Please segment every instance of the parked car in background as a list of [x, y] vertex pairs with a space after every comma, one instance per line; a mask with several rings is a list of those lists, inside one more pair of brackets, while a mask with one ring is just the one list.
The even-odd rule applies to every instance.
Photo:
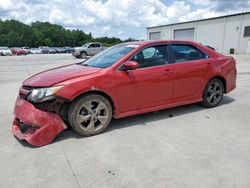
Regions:
[[13, 55], [27, 55], [28, 53], [25, 49], [18, 47], [15, 47], [11, 48], [11, 51]]
[[97, 42], [90, 42], [92, 43], [87, 43], [85, 44], [81, 47], [75, 47], [73, 51], [72, 50], [72, 55], [77, 58], [81, 58], [83, 59], [87, 57], [85, 56], [93, 56], [104, 50], [104, 48], [103, 48], [101, 43]]
[[12, 54], [11, 50], [7, 47], [6, 46], [2, 46], [2, 48], [0, 45], [0, 55], [3, 56], [11, 56]]
[[69, 47], [63, 47], [62, 50], [63, 48], [63, 53], [72, 53], [73, 48]]
[[30, 53], [33, 54], [41, 54], [42, 52], [42, 50], [38, 48], [31, 48], [31, 49]]
[[28, 55], [30, 53], [31, 49], [28, 47], [23, 47], [21, 48], [27, 52]]
[[58, 51], [53, 48], [49, 47], [45, 47], [40, 51], [44, 54], [53, 54], [58, 53], [56, 52]]
[[54, 47], [54, 49], [55, 49], [57, 53], [64, 53], [64, 52], [63, 48], [59, 47]]
[[40, 146], [48, 144], [61, 132], [68, 127], [65, 122], [69, 123], [74, 130], [79, 134], [85, 136], [89, 136], [98, 134], [104, 131], [108, 126], [113, 118], [120, 118], [174, 107], [199, 102], [204, 106], [210, 108], [215, 107], [221, 102], [223, 95], [228, 93], [236, 88], [236, 78], [237, 72], [235, 59], [229, 56], [225, 56], [203, 45], [189, 41], [177, 41], [161, 40], [159, 41], [140, 41], [120, 44], [110, 48], [83, 62], [51, 69], [32, 76], [24, 81], [18, 95], [14, 111], [15, 117], [12, 127], [12, 132], [18, 139], [25, 140], [31, 144], [36, 146]]
[[42, 49], [46, 48], [50, 48], [47, 46], [39, 46], [38, 48], [42, 50]]

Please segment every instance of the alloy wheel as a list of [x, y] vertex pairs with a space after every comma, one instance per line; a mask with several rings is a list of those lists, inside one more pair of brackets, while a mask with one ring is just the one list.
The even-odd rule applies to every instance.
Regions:
[[215, 82], [217, 81], [213, 82], [208, 86], [208, 88], [206, 94], [206, 99], [209, 104], [213, 106], [217, 105], [221, 100], [223, 96], [223, 85], [219, 82]]
[[92, 133], [97, 131], [101, 129], [104, 125], [105, 126], [109, 118], [109, 114], [108, 107], [103, 101], [99, 100], [89, 100], [91, 101], [86, 101], [86, 102], [82, 104], [77, 113], [77, 122], [80, 128], [84, 131]]

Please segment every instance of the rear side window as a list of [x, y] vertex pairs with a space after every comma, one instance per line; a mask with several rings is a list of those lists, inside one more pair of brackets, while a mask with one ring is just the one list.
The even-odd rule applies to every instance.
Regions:
[[204, 59], [208, 58], [208, 55], [203, 52], [199, 49], [191, 45], [187, 44], [172, 44], [172, 51], [175, 62], [184, 62], [197, 60]]
[[99, 45], [101, 44], [97, 43], [96, 42], [95, 47], [99, 47], [98, 48], [101, 46]]

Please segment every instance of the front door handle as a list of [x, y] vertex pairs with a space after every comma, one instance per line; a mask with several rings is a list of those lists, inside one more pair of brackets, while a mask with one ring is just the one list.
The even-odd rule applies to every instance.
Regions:
[[165, 69], [164, 71], [164, 75], [168, 75], [172, 73], [173, 72], [169, 69]]

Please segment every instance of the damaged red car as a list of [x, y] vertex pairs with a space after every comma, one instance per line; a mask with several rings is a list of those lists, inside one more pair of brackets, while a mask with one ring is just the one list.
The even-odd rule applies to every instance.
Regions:
[[48, 70], [32, 76], [23, 82], [18, 95], [14, 112], [15, 116], [12, 128], [13, 133], [19, 140], [25, 140], [32, 145], [37, 146], [42, 146], [51, 143], [58, 134], [68, 127], [65, 125], [68, 124], [79, 134], [85, 136], [95, 135], [104, 131], [110, 123], [112, 118], [119, 118], [168, 108], [193, 103], [201, 102], [204, 106], [209, 108], [217, 106], [221, 102], [223, 95], [235, 89], [236, 85], [236, 62], [234, 58], [222, 55], [211, 49], [201, 44], [189, 41], [177, 41], [162, 40], [158, 41], [142, 41], [120, 44], [110, 48], [83, 62], [69, 65]]

